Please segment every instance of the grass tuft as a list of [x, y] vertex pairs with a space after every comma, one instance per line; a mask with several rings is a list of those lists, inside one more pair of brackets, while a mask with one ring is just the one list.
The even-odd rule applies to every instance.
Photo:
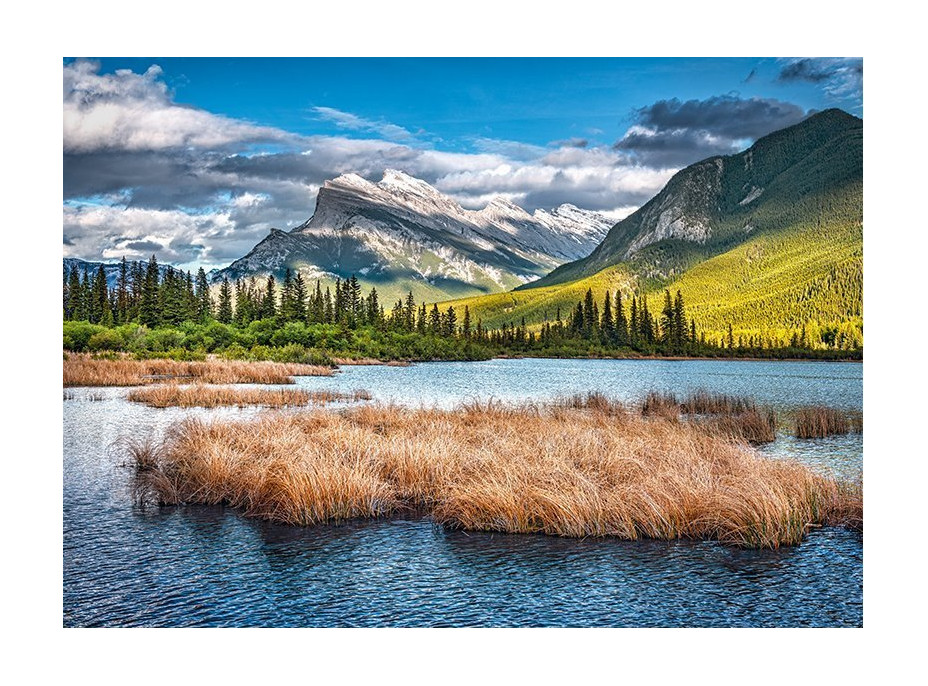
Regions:
[[506, 405], [499, 402], [472, 402], [452, 410], [402, 408], [369, 404], [334, 412], [269, 413], [247, 422], [186, 420], [176, 425], [157, 448], [136, 449], [139, 477], [147, 484], [141, 492], [160, 503], [228, 504], [252, 516], [293, 524], [382, 516], [403, 508], [423, 508], [435, 521], [452, 528], [572, 536], [613, 536], [625, 539], [712, 539], [739, 546], [773, 548], [800, 542], [811, 527], [862, 522], [862, 487], [818, 473], [797, 461], [765, 459], [744, 444], [748, 420], [737, 426], [711, 421], [681, 421], [619, 410], [619, 404], [594, 394], [547, 404]]

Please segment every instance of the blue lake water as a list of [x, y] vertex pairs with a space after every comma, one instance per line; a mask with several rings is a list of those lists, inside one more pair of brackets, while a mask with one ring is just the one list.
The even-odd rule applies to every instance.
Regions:
[[[154, 409], [126, 402], [127, 389], [67, 389], [64, 404], [63, 563], [64, 626], [635, 626], [862, 626], [863, 541], [860, 533], [834, 528], [814, 531], [801, 545], [772, 551], [739, 550], [712, 542], [625, 541], [447, 531], [425, 518], [398, 518], [301, 528], [250, 520], [221, 507], [136, 508], [129, 494], [131, 473], [116, 442], [120, 436], [157, 435], [183, 416], [249, 418], [261, 409]], [[749, 396], [776, 409], [784, 423], [800, 405], [820, 403], [849, 410], [862, 410], [862, 364], [817, 362], [528, 360], [425, 364], [408, 367], [348, 366], [332, 377], [301, 377], [297, 383], [306, 388], [372, 391], [375, 401], [446, 406], [470, 399], [535, 400], [595, 390], [632, 402], [653, 389], [684, 393], [697, 388]], [[771, 456], [788, 456], [853, 478], [862, 468], [862, 438], [857, 435], [802, 441], [784, 435], [761, 450]]]

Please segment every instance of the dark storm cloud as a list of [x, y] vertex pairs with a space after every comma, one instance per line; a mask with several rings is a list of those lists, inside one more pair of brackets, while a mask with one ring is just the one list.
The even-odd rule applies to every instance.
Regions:
[[774, 99], [758, 98], [743, 99], [735, 95], [721, 95], [702, 100], [681, 101], [677, 99], [662, 100], [636, 111], [634, 124], [620, 140], [615, 143], [614, 149], [631, 153], [643, 164], [663, 166], [682, 166], [710, 156], [736, 152], [758, 138], [801, 121], [807, 114], [802, 108], [794, 104]]
[[690, 100], [682, 103], [679, 99], [662, 100], [637, 111], [638, 124], [661, 131], [686, 129], [703, 131], [711, 135], [730, 139], [757, 138], [778, 129], [784, 128], [802, 120], [806, 114], [802, 108], [794, 104], [773, 99], [761, 98], [743, 99], [734, 95], [722, 95], [703, 100]]

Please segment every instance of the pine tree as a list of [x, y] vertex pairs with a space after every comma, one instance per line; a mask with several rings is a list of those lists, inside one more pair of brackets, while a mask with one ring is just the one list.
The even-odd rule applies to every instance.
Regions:
[[427, 314], [426, 305], [424, 301], [420, 307], [417, 319], [416, 326], [416, 330], [419, 334], [424, 335], [427, 331]]
[[207, 321], [212, 315], [212, 302], [210, 292], [209, 283], [204, 269], [200, 267], [197, 274], [196, 283], [197, 318], [201, 321]]
[[159, 270], [156, 258], [153, 254], [148, 263], [141, 289], [139, 308], [139, 322], [151, 328], [157, 326], [160, 322], [159, 293]]
[[433, 304], [433, 307], [430, 313], [429, 320], [429, 333], [435, 335], [439, 335], [441, 332], [442, 319], [437, 304]]
[[673, 310], [674, 344], [678, 350], [682, 350], [687, 340], [687, 324], [686, 320], [685, 309], [681, 292], [677, 289], [674, 301]]
[[471, 334], [471, 320], [468, 306], [465, 305], [464, 313], [462, 323], [462, 335], [465, 340], [470, 340]]
[[616, 304], [616, 322], [615, 327], [617, 344], [620, 346], [625, 346], [629, 344], [628, 329], [628, 322], [626, 318], [622, 301], [621, 292], [617, 290], [615, 298]]
[[68, 280], [67, 297], [65, 309], [65, 318], [71, 320], [77, 320], [81, 314], [82, 308], [82, 291], [80, 277], [76, 264], [73, 263], [69, 271]]
[[453, 306], [449, 306], [446, 311], [444, 316], [442, 318], [442, 335], [446, 337], [454, 337], [457, 332], [457, 328], [456, 324], [457, 320]]
[[130, 298], [127, 316], [127, 321], [139, 321], [140, 309], [142, 294], [146, 276], [146, 269], [145, 264], [141, 261], [136, 261], [132, 263], [131, 271], [131, 282], [129, 294]]
[[114, 318], [117, 324], [121, 324], [126, 322], [129, 308], [129, 280], [130, 278], [129, 267], [124, 255], [120, 263], [119, 274], [117, 280], [115, 296], [116, 303]]
[[301, 273], [298, 270], [293, 280], [291, 308], [292, 306], [292, 316], [291, 321], [297, 321], [302, 322], [307, 319], [306, 300], [307, 293], [305, 283]]
[[592, 290], [588, 289], [584, 299], [583, 310], [584, 317], [583, 322], [582, 336], [587, 339], [591, 339], [595, 337], [597, 326], [596, 317], [594, 311], [595, 304]]
[[642, 300], [641, 311], [639, 317], [641, 325], [641, 337], [644, 342], [651, 344], [655, 342], [654, 322], [649, 310], [646, 296], [642, 296]]
[[377, 292], [375, 287], [372, 286], [368, 296], [366, 306], [365, 323], [371, 326], [379, 327], [380, 306]]
[[600, 328], [604, 342], [613, 346], [616, 342], [616, 333], [615, 322], [612, 311], [612, 298], [610, 292], [606, 290], [601, 318]]
[[267, 281], [265, 285], [264, 294], [261, 300], [259, 314], [259, 319], [267, 319], [274, 318], [277, 313], [276, 281], [273, 274], [269, 274]]
[[414, 297], [412, 291], [409, 291], [405, 303], [405, 320], [404, 329], [405, 331], [412, 332], [415, 328], [415, 320], [416, 310], [417, 310]]
[[324, 303], [324, 319], [325, 323], [331, 324], [335, 323], [335, 312], [331, 293], [329, 287], [326, 288]]
[[638, 313], [637, 297], [633, 295], [630, 308], [629, 331], [629, 341], [633, 346], [638, 343], [640, 332], [640, 327]]
[[664, 290], [664, 303], [660, 318], [661, 334], [660, 341], [668, 349], [675, 347], [676, 343], [677, 333], [674, 320], [674, 308], [669, 290]]
[[353, 273], [348, 282], [347, 287], [349, 310], [349, 323], [352, 328], [357, 327], [363, 318], [363, 306], [362, 289], [355, 275]]
[[234, 316], [233, 310], [231, 285], [227, 277], [224, 277], [219, 292], [219, 299], [216, 320], [224, 324], [230, 324]]

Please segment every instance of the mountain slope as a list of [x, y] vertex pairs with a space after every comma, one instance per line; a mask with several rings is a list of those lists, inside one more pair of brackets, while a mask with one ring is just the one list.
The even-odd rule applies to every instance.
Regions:
[[589, 288], [601, 304], [606, 290], [652, 294], [652, 309], [660, 306], [656, 297], [663, 289], [680, 290], [698, 328], [710, 338], [721, 338], [731, 323], [735, 336], [760, 334], [788, 342], [791, 335], [807, 326], [810, 338], [820, 335], [824, 345], [839, 331], [862, 343], [862, 129], [860, 120], [842, 112], [828, 111], [760, 140], [746, 152], [726, 158], [713, 158], [681, 170], [655, 198], [611, 230], [604, 242], [587, 258], [562, 266], [547, 277], [509, 293], [454, 301], [455, 309], [466, 307], [489, 328], [520, 321], [523, 316], [530, 325], [554, 318], [559, 308], [564, 317]]
[[273, 274], [279, 279], [287, 268], [300, 271], [305, 278], [327, 281], [356, 275], [364, 287], [376, 286], [387, 303], [411, 290], [418, 300], [434, 301], [456, 296], [507, 290], [535, 279], [564, 262], [586, 255], [605, 235], [610, 223], [604, 216], [565, 204], [550, 213], [539, 209], [531, 215], [509, 201], [498, 197], [480, 211], [467, 210], [423, 181], [389, 169], [377, 185], [351, 173], [326, 182], [318, 195], [316, 209], [311, 219], [289, 232], [274, 230], [247, 255], [215, 274], [212, 281]]
[[625, 264], [630, 271], [645, 279], [667, 280], [706, 258], [723, 253], [760, 232], [775, 231], [799, 223], [817, 222], [819, 216], [837, 209], [847, 221], [862, 221], [861, 202], [836, 209], [830, 199], [847, 187], [862, 183], [862, 120], [834, 108], [814, 115], [799, 124], [763, 137], [741, 154], [705, 159], [678, 172], [652, 200], [613, 227], [603, 241], [588, 257], [560, 266], [545, 277], [522, 288], [544, 287], [587, 277], [613, 265]]

